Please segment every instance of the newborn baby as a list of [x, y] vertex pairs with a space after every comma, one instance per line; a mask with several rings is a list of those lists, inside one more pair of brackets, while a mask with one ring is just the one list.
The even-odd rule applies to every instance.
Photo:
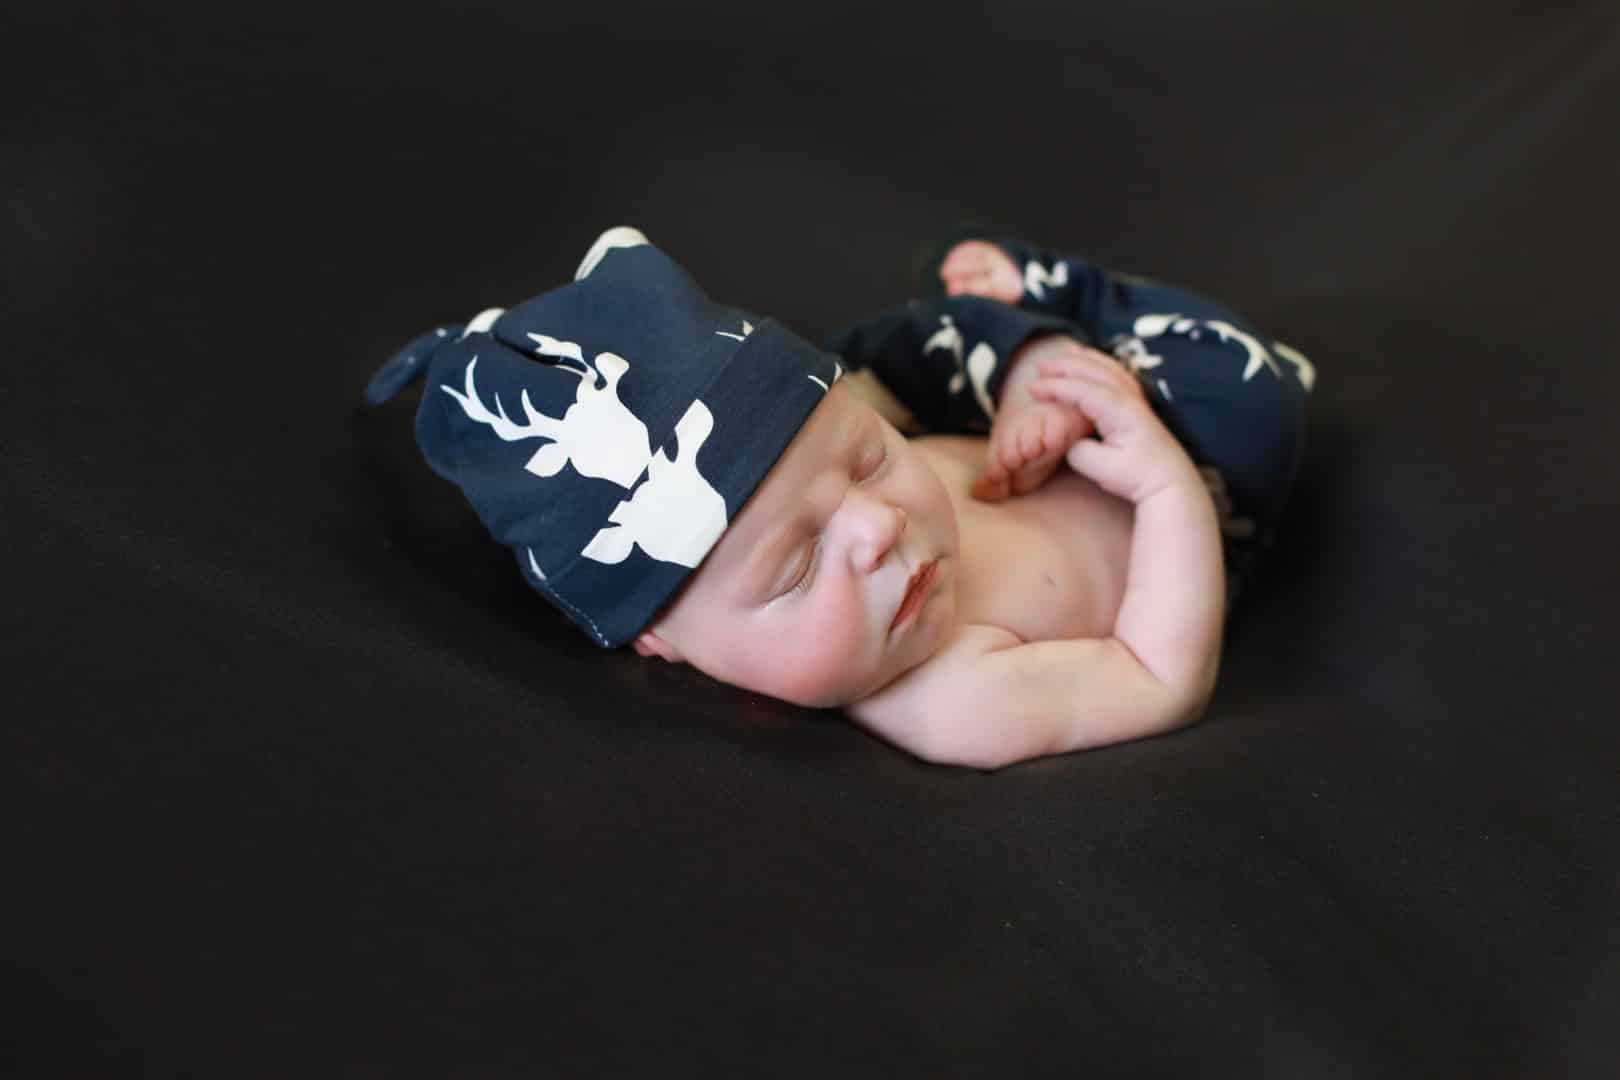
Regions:
[[[1225, 596], [1217, 513], [1194, 466], [1115, 363], [1059, 341], [1022, 357], [1031, 378], [1002, 409], [1016, 431], [1009, 457], [1022, 461], [1061, 448], [1074, 469], [1019, 497], [989, 505], [970, 494], [986, 471], [984, 438], [927, 435], [910, 441], [841, 383], [834, 387], [679, 597], [636, 641], [638, 652], [691, 663], [721, 680], [806, 705], [839, 706], [874, 732], [928, 760], [988, 767], [1164, 731], [1193, 721], [1210, 696], [1218, 663]], [[1044, 424], [1025, 424], [1050, 403], [1065, 403], [1097, 427], [1101, 441], [1072, 438], [1079, 424], [1054, 424], [1051, 445]]]
[[[375, 406], [428, 367], [451, 375], [424, 396], [417, 437], [434, 468], [463, 487], [493, 533], [513, 547], [529, 581], [605, 646], [628, 640], [640, 655], [687, 663], [724, 682], [809, 706], [833, 707], [924, 760], [986, 768], [1171, 730], [1199, 717], [1215, 685], [1230, 581], [1243, 583], [1269, 539], [1299, 455], [1298, 404], [1312, 373], [1202, 298], [1003, 241], [953, 244], [937, 271], [942, 291], [852, 328], [820, 353], [769, 321], [714, 305], [635, 229], [606, 232], [588, 254], [574, 287], [602, 282], [599, 294], [545, 295], [509, 314], [494, 308], [463, 328], [442, 327], [412, 343], [375, 377], [367, 398]], [[625, 408], [638, 357], [601, 350], [590, 364], [580, 343], [526, 327], [597, 318], [621, 334], [630, 315], [672, 304], [643, 348], [710, 367], [689, 381], [703, 393], [669, 392], [672, 438], [657, 448], [623, 422], [650, 415], [652, 407]], [[509, 484], [484, 492], [488, 469], [465, 449], [485, 428], [503, 442], [550, 439], [522, 469], [533, 477], [614, 478], [614, 500], [574, 530], [585, 541], [537, 558], [538, 547], [564, 528], [517, 525], [540, 494]], [[527, 424], [518, 425], [485, 389], [479, 355], [526, 338], [535, 354], [562, 359], [574, 392], [538, 409], [529, 400], [541, 364], [513, 356]], [[649, 587], [601, 575], [636, 558], [685, 568]], [[1288, 390], [1225, 406], [1212, 391], [1264, 375]], [[739, 413], [735, 448], [710, 455], [719, 417]], [[1234, 441], [1220, 429], [1241, 428], [1225, 469], [1188, 452]], [[749, 356], [712, 359], [715, 337], [735, 339]], [[560, 573], [583, 583], [562, 595]], [[1190, 413], [1168, 414], [1179, 393]], [[622, 595], [641, 597], [621, 617]], [[568, 442], [570, 424], [591, 438]]]

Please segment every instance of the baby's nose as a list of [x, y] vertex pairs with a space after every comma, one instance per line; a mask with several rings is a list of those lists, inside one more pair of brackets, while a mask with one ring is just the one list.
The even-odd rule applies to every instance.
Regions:
[[876, 568], [903, 535], [907, 522], [906, 512], [901, 508], [853, 489], [847, 496], [842, 510], [847, 516], [853, 558], [858, 569], [869, 571]]

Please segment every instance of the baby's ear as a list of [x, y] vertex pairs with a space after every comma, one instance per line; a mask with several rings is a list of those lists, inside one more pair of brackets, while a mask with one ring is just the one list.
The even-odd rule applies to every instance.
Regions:
[[637, 653], [644, 657], [659, 656], [669, 662], [678, 663], [684, 662], [684, 658], [676, 647], [651, 629], [643, 631], [634, 641], [633, 645]]

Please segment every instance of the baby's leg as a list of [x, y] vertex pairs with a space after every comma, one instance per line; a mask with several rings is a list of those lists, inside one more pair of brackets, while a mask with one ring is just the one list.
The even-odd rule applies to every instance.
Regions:
[[1095, 263], [967, 227], [940, 246], [933, 292], [942, 284], [962, 295], [988, 296], [1005, 304], [1017, 288], [1013, 302], [1020, 310], [1058, 316], [1077, 326], [1096, 347], [1110, 353], [1139, 380], [1152, 407], [1199, 465], [1219, 509], [1235, 588], [1247, 582], [1271, 542], [1303, 449], [1303, 400], [1314, 384], [1315, 370], [1302, 354], [1260, 333], [1225, 305], [1191, 290], [1107, 270]]
[[1188, 318], [1223, 321], [1240, 326], [1242, 319], [1217, 301], [1194, 291], [1111, 270], [1086, 258], [1041, 247], [1011, 237], [994, 235], [993, 230], [964, 226], [924, 257], [920, 287], [922, 295], [980, 296], [1036, 313], [1056, 316], [1077, 325], [1097, 347], [1104, 347], [1111, 338], [1131, 331], [1134, 318], [1141, 313], [1174, 313]]
[[824, 348], [841, 356], [851, 371], [869, 371], [924, 430], [942, 433], [989, 433], [1013, 355], [1028, 341], [1042, 335], [1071, 335], [1079, 331], [1059, 318], [1026, 311], [971, 295], [914, 299], [847, 328], [826, 341]]
[[1046, 315], [1054, 315], [1076, 324], [1094, 340], [1097, 336], [1093, 324], [1100, 311], [1110, 279], [1104, 268], [1077, 256], [1065, 256], [976, 226], [963, 226], [922, 257], [918, 285], [922, 295], [976, 296]]

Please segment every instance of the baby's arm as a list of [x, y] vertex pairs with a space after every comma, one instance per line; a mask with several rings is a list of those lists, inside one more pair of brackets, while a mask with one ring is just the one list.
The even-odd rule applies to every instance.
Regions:
[[1225, 608], [1225, 575], [1218, 520], [1210, 495], [1191, 459], [1147, 404], [1133, 380], [1129, 390], [1118, 383], [1119, 366], [1100, 354], [1084, 354], [1039, 365], [1044, 378], [1030, 385], [1036, 399], [1062, 401], [1077, 406], [1093, 419], [1101, 439], [1081, 439], [1066, 454], [1071, 466], [1109, 492], [1132, 502], [1135, 509], [1131, 551], [1124, 598], [1116, 621], [1115, 635], [1162, 683], [1201, 708], [1212, 691], [1218, 663]]
[[1212, 693], [1219, 662], [1225, 586], [1218, 525], [1213, 504], [1191, 460], [1140, 397], [1117, 384], [1116, 366], [1107, 357], [1088, 355], [1043, 362], [1029, 391], [1038, 399], [1062, 401], [1081, 409], [1096, 426], [1100, 439], [1082, 439], [1066, 454], [1070, 465], [1108, 491], [1135, 504], [1135, 520], [1125, 593], [1111, 638], [1022, 643], [1010, 632], [992, 627], [968, 627], [935, 657], [850, 710], [858, 720], [905, 748], [930, 760], [991, 768], [1050, 753], [1059, 753], [1157, 733], [1190, 723], [1200, 715]]
[[1029, 759], [1111, 744], [1174, 730], [1197, 719], [1205, 699], [1164, 684], [1117, 637], [1024, 642], [1003, 628], [985, 625], [964, 626], [943, 650], [874, 695], [845, 707], [858, 723], [890, 742], [929, 762], [992, 770]]

